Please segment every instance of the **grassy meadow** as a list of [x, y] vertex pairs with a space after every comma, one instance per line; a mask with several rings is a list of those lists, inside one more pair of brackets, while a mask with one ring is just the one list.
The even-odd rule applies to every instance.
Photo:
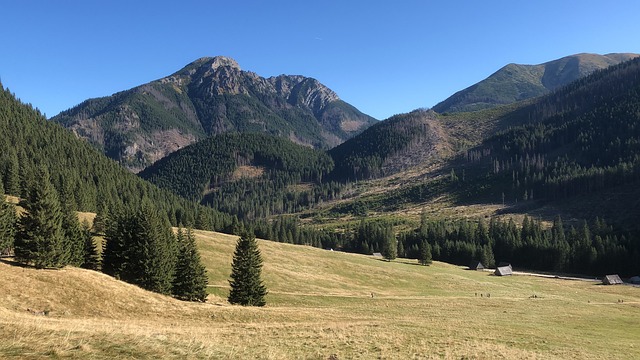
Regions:
[[263, 276], [269, 291], [266, 308], [248, 308], [229, 305], [226, 301], [230, 268], [236, 237], [212, 232], [196, 231], [202, 257], [208, 269], [211, 296], [206, 304], [182, 302], [117, 281], [101, 273], [68, 267], [61, 270], [38, 270], [13, 264], [9, 261], [0, 261], [0, 358], [93, 358], [97, 359], [132, 358], [307, 359], [405, 359], [460, 358], [550, 359], [559, 358], [594, 359], [640, 359], [640, 288], [628, 286], [603, 286], [596, 283], [524, 276], [498, 277], [438, 262], [424, 268], [411, 260], [384, 261], [372, 257], [264, 241], [259, 243], [264, 259]]

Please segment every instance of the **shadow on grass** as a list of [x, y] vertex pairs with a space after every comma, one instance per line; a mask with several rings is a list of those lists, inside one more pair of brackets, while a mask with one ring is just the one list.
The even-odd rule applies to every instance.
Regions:
[[[432, 264], [423, 265], [418, 262], [398, 261], [389, 261], [383, 258], [375, 258], [371, 260], [373, 260], [382, 262], [389, 263], [393, 262], [406, 265], [420, 266], [424, 266], [426, 267], [431, 265]], [[404, 259], [407, 260], [413, 260], [411, 259]]]
[[[45, 270], [59, 270], [61, 269], [55, 268], [38, 268], [33, 265], [21, 263], [16, 261], [12, 257], [3, 257], [5, 258], [0, 258], [0, 262], [11, 266], [30, 269]], [[9, 258], [12, 258], [12, 260], [9, 260]]]

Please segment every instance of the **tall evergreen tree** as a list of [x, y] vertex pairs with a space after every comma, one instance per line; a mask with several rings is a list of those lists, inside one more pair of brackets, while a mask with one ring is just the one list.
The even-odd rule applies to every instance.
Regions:
[[201, 261], [200, 255], [196, 246], [195, 238], [190, 228], [184, 234], [180, 228], [177, 235], [179, 250], [176, 263], [176, 271], [173, 283], [173, 295], [182, 300], [205, 302], [207, 297], [207, 293], [206, 289], [208, 284], [206, 270]]
[[419, 248], [419, 255], [418, 259], [421, 265], [426, 265], [432, 262], [432, 257], [431, 248], [430, 244], [425, 240], [427, 239], [423, 239], [420, 243]]
[[7, 194], [19, 196], [20, 194], [20, 185], [19, 168], [19, 164], [17, 155], [16, 151], [12, 148], [10, 148], [7, 163], [5, 164], [4, 175], [5, 190]]
[[137, 213], [133, 222], [132, 236], [132, 242], [129, 246], [129, 257], [131, 261], [127, 270], [132, 283], [139, 285], [145, 289], [165, 294], [170, 294], [175, 267], [175, 239], [170, 229], [168, 222], [163, 220], [157, 210], [152, 207], [149, 203], [145, 202]]
[[67, 255], [65, 251], [64, 233], [62, 227], [62, 214], [57, 193], [51, 184], [48, 171], [40, 167], [38, 177], [38, 183], [29, 190], [28, 197], [24, 203], [25, 212], [19, 220], [19, 229], [15, 244], [15, 256], [18, 261], [32, 264], [37, 268], [59, 268], [66, 265]]
[[12, 251], [14, 246], [16, 231], [16, 221], [17, 223], [16, 213], [14, 205], [10, 204], [5, 201], [4, 190], [2, 187], [2, 181], [0, 181], [0, 254], [10, 254]]
[[126, 271], [129, 264], [129, 257], [127, 251], [132, 240], [133, 235], [132, 230], [134, 218], [134, 212], [130, 209], [121, 209], [112, 213], [107, 219], [105, 226], [105, 234], [103, 246], [102, 263], [102, 271], [110, 276], [127, 281], [126, 276]]
[[83, 246], [83, 260], [81, 266], [83, 268], [93, 270], [99, 270], [100, 261], [96, 243], [95, 242], [91, 233], [89, 224], [85, 221], [82, 225], [81, 234], [82, 232]]
[[166, 294], [171, 292], [175, 267], [176, 243], [167, 220], [162, 218], [157, 210], [153, 208], [149, 202], [145, 200], [141, 209], [135, 212], [129, 210], [122, 212], [111, 217], [106, 230], [103, 258], [103, 272], [123, 280], [140, 286], [148, 290]]
[[382, 247], [381, 252], [384, 258], [389, 261], [394, 260], [397, 256], [397, 240], [395, 236], [391, 227], [386, 227], [381, 230], [383, 231], [382, 238]]
[[262, 265], [263, 261], [258, 246], [257, 242], [253, 233], [245, 231], [240, 237], [237, 243], [233, 258], [230, 284], [231, 288], [228, 300], [231, 304], [237, 304], [245, 306], [263, 306], [266, 304], [265, 299], [267, 292], [266, 288], [262, 281], [261, 276]]
[[83, 263], [84, 239], [82, 230], [77, 213], [74, 209], [70, 197], [66, 197], [63, 199], [62, 210], [62, 225], [64, 236], [64, 252], [66, 256], [65, 263], [75, 266], [79, 266]]

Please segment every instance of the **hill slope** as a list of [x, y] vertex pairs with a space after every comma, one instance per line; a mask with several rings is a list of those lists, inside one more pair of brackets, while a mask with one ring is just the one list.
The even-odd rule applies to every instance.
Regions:
[[416, 166], [426, 164], [440, 158], [449, 152], [450, 148], [447, 137], [440, 124], [436, 119], [436, 114], [430, 111], [417, 110], [410, 113], [398, 115], [376, 124], [355, 137], [328, 151], [335, 163], [334, 178], [345, 179], [368, 179], [392, 174]]
[[282, 75], [268, 78], [263, 78], [252, 72], [242, 70], [234, 60], [224, 57], [198, 59], [172, 75], [108, 97], [88, 100], [52, 118], [104, 151], [107, 155], [133, 170], [139, 170], [172, 152], [207, 136], [230, 132], [262, 132], [287, 138], [299, 143], [321, 148], [335, 146], [373, 124], [375, 120], [343, 101], [331, 90], [314, 79], [301, 76]]
[[237, 215], [241, 218], [262, 218], [272, 214], [296, 211], [297, 206], [308, 205], [314, 197], [313, 193], [307, 188], [297, 191], [295, 186], [304, 183], [310, 185], [320, 183], [323, 177], [333, 169], [333, 163], [330, 157], [324, 152], [296, 144], [286, 139], [254, 133], [224, 134], [211, 137], [177, 151], [158, 161], [138, 175], [159, 186], [170, 190], [188, 199], [209, 204], [213, 207]]
[[509, 64], [480, 82], [456, 93], [433, 107], [433, 110], [439, 113], [472, 111], [496, 106], [502, 104], [507, 104], [543, 95], [593, 72], [634, 58], [640, 55], [623, 53], [601, 55], [584, 53], [566, 57], [537, 65], [529, 65]]
[[38, 184], [39, 179], [34, 178], [38, 167], [46, 167], [51, 175], [52, 182], [58, 192], [69, 199], [77, 210], [90, 211], [128, 204], [135, 206], [141, 203], [143, 198], [148, 198], [159, 208], [165, 211], [173, 223], [192, 221], [196, 216], [196, 211], [208, 211], [220, 224], [230, 221], [229, 216], [223, 215], [203, 207], [199, 208], [192, 203], [157, 187], [128, 172], [88, 144], [57, 124], [46, 120], [39, 112], [17, 100], [9, 91], [2, 88], [0, 92], [0, 141], [0, 178], [8, 194], [25, 197], [29, 186]]
[[[3, 290], [0, 306], [0, 357], [128, 358], [221, 358], [232, 359], [255, 358], [266, 359], [333, 358], [405, 358], [434, 356], [450, 358], [490, 357], [519, 358], [632, 358], [640, 356], [640, 348], [627, 346], [640, 335], [634, 320], [640, 301], [636, 289], [626, 286], [604, 287], [588, 282], [518, 276], [502, 278], [441, 263], [426, 267], [404, 260], [388, 262], [364, 256], [270, 242], [258, 242], [264, 258], [263, 276], [269, 291], [266, 308], [252, 308], [227, 305], [228, 277], [236, 237], [197, 231], [197, 238], [213, 292], [206, 304], [185, 303], [143, 290], [91, 271], [69, 268], [58, 271], [48, 271], [17, 267], [0, 262], [0, 286]], [[36, 315], [48, 309], [48, 316]]]
[[538, 100], [534, 103], [518, 110], [509, 116], [525, 119], [525, 124], [502, 132], [484, 141], [482, 145], [469, 152], [468, 160], [471, 167], [478, 166], [490, 167], [493, 180], [488, 180], [495, 196], [503, 191], [512, 202], [519, 197], [526, 199], [539, 198], [558, 200], [580, 195], [588, 196], [604, 190], [627, 184], [634, 184], [640, 181], [640, 146], [640, 132], [638, 125], [640, 118], [640, 59], [635, 59], [593, 74]]

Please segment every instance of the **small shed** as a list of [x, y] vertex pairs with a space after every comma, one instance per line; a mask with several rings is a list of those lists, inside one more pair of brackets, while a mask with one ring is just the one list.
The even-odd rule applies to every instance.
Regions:
[[374, 252], [373, 255], [375, 257], [383, 258], [383, 255], [382, 254], [378, 252]]
[[503, 262], [499, 262], [497, 266], [500, 267], [508, 267], [512, 269], [512, 265], [508, 262], [501, 261]]
[[499, 266], [501, 267], [497, 267], [494, 273], [494, 275], [499, 276], [505, 276], [512, 275], [513, 273], [511, 266]]
[[620, 275], [614, 274], [612, 275], [606, 275], [603, 279], [603, 284], [606, 285], [610, 285], [623, 284], [623, 282], [619, 276]]
[[480, 261], [473, 261], [469, 267], [470, 270], [477, 270], [481, 271], [484, 270], [485, 267], [483, 265]]
[[634, 276], [629, 279], [629, 283], [633, 284], [640, 285], [640, 276]]

